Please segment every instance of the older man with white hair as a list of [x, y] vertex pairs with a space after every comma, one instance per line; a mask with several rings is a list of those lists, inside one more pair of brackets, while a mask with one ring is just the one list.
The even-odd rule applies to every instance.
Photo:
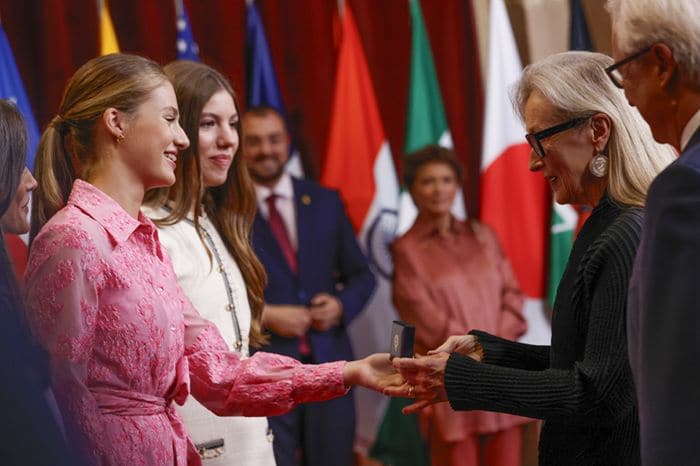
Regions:
[[680, 153], [680, 157], [656, 178], [648, 193], [645, 224], [630, 286], [627, 323], [629, 353], [639, 402], [642, 461], [644, 465], [698, 465], [700, 461], [700, 271], [700, 0], [609, 0], [608, 6], [613, 22], [613, 55], [617, 62], [606, 70], [614, 83], [624, 89], [629, 103], [636, 106], [649, 124], [656, 140], [673, 145]]

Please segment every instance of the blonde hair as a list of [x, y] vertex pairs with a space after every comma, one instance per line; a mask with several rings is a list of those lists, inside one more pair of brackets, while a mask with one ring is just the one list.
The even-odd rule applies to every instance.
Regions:
[[522, 120], [526, 103], [532, 92], [538, 92], [554, 106], [557, 114], [562, 120], [590, 116], [596, 113], [606, 114], [612, 121], [611, 133], [607, 146], [607, 153], [609, 157], [608, 194], [619, 203], [632, 206], [644, 206], [648, 189], [653, 179], [677, 156], [669, 145], [661, 145], [655, 142], [650, 129], [637, 110], [629, 105], [622, 90], [616, 88], [603, 70], [613, 62], [611, 58], [602, 54], [587, 52], [566, 52], [550, 56], [525, 68], [521, 79], [515, 86], [512, 99], [516, 110]]
[[252, 249], [250, 237], [257, 207], [254, 187], [242, 158], [236, 153], [224, 185], [204, 189], [198, 151], [198, 143], [200, 120], [203, 109], [212, 96], [221, 90], [230, 94], [237, 106], [235, 94], [228, 80], [215, 70], [204, 64], [188, 61], [175, 61], [165, 66], [164, 70], [174, 87], [180, 110], [180, 123], [192, 144], [178, 155], [175, 184], [170, 187], [153, 190], [146, 194], [145, 203], [155, 207], [163, 206], [167, 202], [170, 212], [165, 218], [154, 220], [157, 225], [171, 225], [182, 221], [191, 209], [194, 198], [194, 221], [196, 230], [211, 259], [211, 253], [202, 237], [199, 221], [202, 211], [206, 212], [241, 271], [246, 287], [251, 309], [251, 324], [249, 338], [251, 346], [258, 347], [267, 342], [267, 338], [263, 333], [261, 324], [266, 278], [264, 268]]
[[35, 162], [35, 177], [39, 185], [33, 195], [31, 225], [31, 238], [35, 237], [43, 225], [59, 210], [64, 207], [76, 178], [87, 178], [98, 160], [94, 148], [95, 125], [106, 109], [112, 107], [128, 114], [134, 113], [153, 90], [168, 80], [159, 64], [143, 57], [126, 54], [111, 54], [92, 59], [79, 68], [68, 82], [61, 101], [58, 114], [51, 122], [43, 133], [37, 151]]

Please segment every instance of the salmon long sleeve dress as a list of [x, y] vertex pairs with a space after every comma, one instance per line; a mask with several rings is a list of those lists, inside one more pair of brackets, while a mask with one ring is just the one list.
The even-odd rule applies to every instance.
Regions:
[[[526, 323], [523, 313], [524, 298], [509, 261], [502, 251], [495, 233], [490, 227], [474, 221], [464, 222], [452, 218], [449, 230], [440, 233], [432, 223], [418, 219], [409, 231], [393, 243], [394, 270], [393, 291], [394, 303], [403, 321], [416, 325], [415, 351], [421, 355], [439, 346], [451, 335], [463, 335], [474, 329], [482, 329], [507, 339], [516, 339], [526, 331]], [[439, 449], [433, 442], [448, 444], [469, 441], [477, 436], [497, 433], [527, 423], [529, 419], [505, 414], [480, 411], [456, 412], [446, 403], [439, 403], [423, 410], [420, 416], [422, 429], [431, 442], [431, 450]], [[459, 465], [471, 464], [464, 458], [460, 458]]]

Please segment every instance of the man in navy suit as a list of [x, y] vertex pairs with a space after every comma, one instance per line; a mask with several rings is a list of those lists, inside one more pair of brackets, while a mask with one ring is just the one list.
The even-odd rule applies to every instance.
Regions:
[[698, 0], [613, 0], [608, 5], [613, 21], [613, 56], [618, 62], [608, 69], [609, 76], [625, 91], [630, 104], [637, 107], [650, 126], [656, 141], [673, 145], [681, 156], [655, 179], [648, 193], [645, 223], [630, 286], [627, 321], [628, 347], [638, 397], [640, 418], [641, 456], [643, 465], [683, 465], [700, 464], [700, 397], [698, 393], [700, 386], [700, 128], [700, 28]]
[[[268, 282], [265, 292], [266, 305], [263, 312], [263, 324], [271, 333], [270, 343], [261, 350], [284, 354], [305, 362], [317, 363], [354, 358], [347, 331], [348, 324], [360, 313], [373, 291], [375, 280], [360, 249], [338, 193], [321, 187], [317, 183], [293, 178], [284, 169], [289, 156], [290, 139], [283, 119], [275, 110], [268, 107], [260, 107], [247, 111], [242, 120], [242, 150], [250, 173], [255, 183], [258, 205], [253, 234], [253, 245], [268, 274]], [[288, 414], [269, 419], [274, 435], [274, 450], [278, 466], [350, 466], [353, 461], [353, 445], [355, 429], [355, 415], [352, 395], [329, 401], [300, 406]]]

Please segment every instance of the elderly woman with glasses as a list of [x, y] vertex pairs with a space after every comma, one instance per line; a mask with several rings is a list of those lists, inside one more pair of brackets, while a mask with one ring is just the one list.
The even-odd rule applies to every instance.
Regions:
[[654, 177], [675, 157], [672, 149], [655, 144], [649, 128], [636, 110], [626, 104], [624, 93], [607, 77], [605, 70], [613, 61], [608, 57], [590, 52], [567, 52], [549, 57], [526, 68], [514, 94], [514, 103], [528, 130], [527, 140], [532, 147], [529, 170], [542, 172], [557, 203], [590, 204], [594, 209], [576, 240], [558, 290], [553, 313], [551, 346], [533, 346], [503, 339], [476, 329], [463, 336], [454, 336], [422, 358], [393, 360], [407, 382], [403, 387], [384, 390], [388, 394], [418, 398], [405, 412], [414, 412], [438, 402], [449, 401], [454, 410], [487, 410], [544, 419], [539, 451], [540, 465], [640, 465], [638, 415], [625, 335], [625, 320], [628, 283], [639, 241], [646, 193]]

